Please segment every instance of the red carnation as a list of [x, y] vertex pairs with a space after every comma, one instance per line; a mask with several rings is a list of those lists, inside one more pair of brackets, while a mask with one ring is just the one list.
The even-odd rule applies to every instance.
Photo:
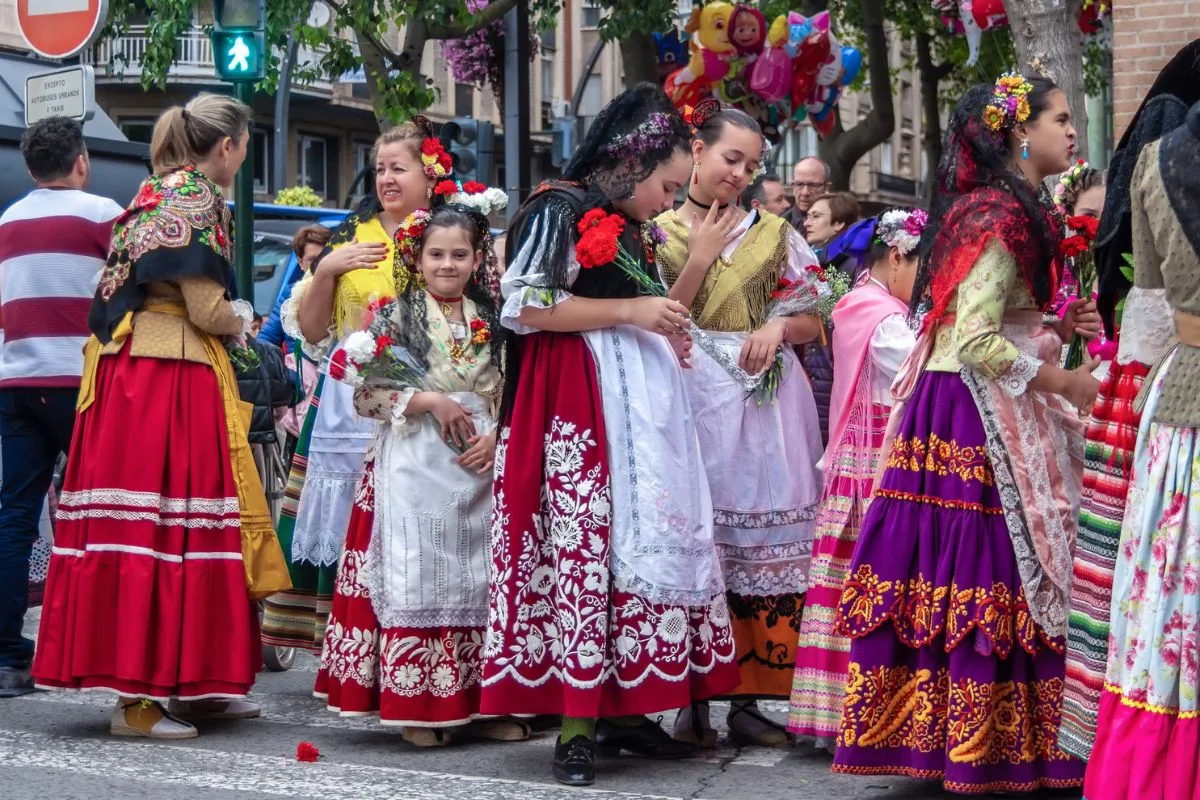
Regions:
[[593, 208], [584, 214], [577, 227], [580, 233], [586, 233], [589, 229], [597, 226], [608, 217], [607, 213], [599, 208]]
[[447, 197], [457, 193], [458, 191], [458, 185], [452, 180], [442, 180], [435, 185], [434, 194]]
[[815, 275], [820, 281], [826, 281], [826, 273], [824, 269], [817, 265], [813, 265], [806, 268], [808, 272]]
[[1075, 232], [1090, 241], [1095, 239], [1098, 232], [1099, 220], [1093, 217], [1085, 216], [1073, 216], [1067, 219], [1068, 226]]
[[301, 762], [315, 763], [320, 757], [319, 749], [310, 742], [304, 741], [298, 744], [296, 754], [296, 759]]
[[377, 337], [375, 352], [376, 357], [381, 356], [386, 350], [386, 349], [394, 344], [393, 338], [385, 334]]
[[466, 182], [463, 187], [463, 191], [468, 194], [480, 194], [486, 191], [487, 188], [485, 184], [472, 180]]
[[345, 379], [346, 375], [346, 367], [347, 355], [345, 349], [337, 349], [330, 359], [329, 375], [332, 378], [340, 381]]
[[487, 327], [486, 321], [479, 319], [475, 319], [470, 322], [470, 329], [473, 331], [478, 331]]
[[444, 151], [444, 148], [440, 141], [434, 138], [427, 138], [422, 142], [421, 153], [428, 155], [436, 155]]
[[1060, 249], [1060, 254], [1065, 257], [1075, 257], [1087, 252], [1091, 248], [1088, 240], [1079, 235], [1074, 235], [1063, 240]]
[[453, 165], [453, 161], [451, 156], [443, 150], [438, 156], [438, 164], [448, 172], [452, 170]]

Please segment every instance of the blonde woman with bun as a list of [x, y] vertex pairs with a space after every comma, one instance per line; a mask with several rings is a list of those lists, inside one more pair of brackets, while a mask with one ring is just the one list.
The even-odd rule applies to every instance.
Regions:
[[33, 673], [37, 687], [53, 690], [108, 690], [120, 696], [110, 718], [113, 735], [169, 739], [195, 738], [194, 718], [240, 719], [260, 716], [260, 708], [245, 699], [262, 664], [255, 601], [264, 588], [285, 588], [287, 576], [247, 440], [248, 407], [238, 399], [236, 381], [224, 343], [243, 342], [252, 312], [227, 298], [233, 255], [231, 213], [219, 187], [231, 184], [246, 155], [250, 111], [226, 96], [200, 94], [184, 106], [168, 109], [156, 124], [151, 146], [152, 173], [114, 229], [111, 250], [92, 304], [77, 418], [61, 500]]

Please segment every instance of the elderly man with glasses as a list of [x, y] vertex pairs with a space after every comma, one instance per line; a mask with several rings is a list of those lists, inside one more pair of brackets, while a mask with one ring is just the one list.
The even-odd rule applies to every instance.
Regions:
[[803, 233], [805, 219], [810, 208], [817, 198], [828, 192], [831, 184], [831, 170], [827, 164], [815, 156], [810, 156], [802, 159], [794, 166], [792, 180], [794, 203], [791, 218], [792, 225]]

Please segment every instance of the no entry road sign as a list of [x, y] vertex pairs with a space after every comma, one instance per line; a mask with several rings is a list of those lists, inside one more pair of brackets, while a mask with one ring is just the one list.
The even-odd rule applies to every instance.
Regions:
[[46, 58], [55, 59], [64, 59], [76, 54], [94, 41], [103, 26], [108, 10], [108, 0], [17, 0], [18, 26], [23, 37], [31, 50]]

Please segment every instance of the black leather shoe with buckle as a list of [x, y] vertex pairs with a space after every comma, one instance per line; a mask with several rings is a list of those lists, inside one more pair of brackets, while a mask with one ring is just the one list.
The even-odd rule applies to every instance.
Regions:
[[553, 770], [553, 776], [557, 782], [570, 786], [591, 786], [595, 779], [595, 744], [585, 736], [577, 735], [568, 742], [557, 741], [555, 747]]
[[697, 754], [698, 749], [695, 744], [674, 739], [655, 722], [646, 718], [638, 726], [625, 726], [601, 718], [597, 723], [596, 736], [596, 744], [599, 751], [606, 756], [617, 756], [622, 749], [646, 758], [661, 760], [674, 760], [688, 758]]

